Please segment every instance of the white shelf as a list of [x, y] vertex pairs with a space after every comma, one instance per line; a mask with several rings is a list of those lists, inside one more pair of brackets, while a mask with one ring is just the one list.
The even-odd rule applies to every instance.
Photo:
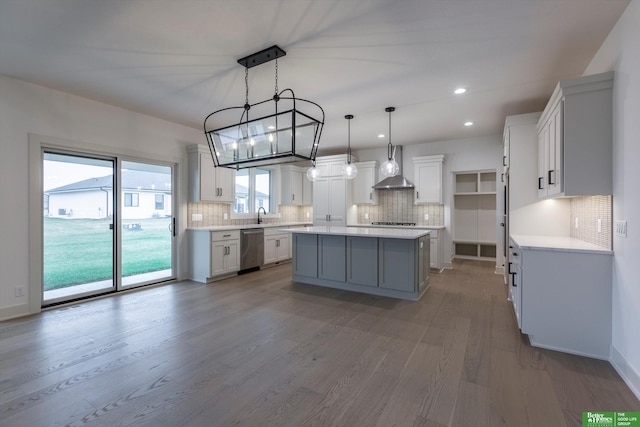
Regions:
[[497, 247], [496, 212], [496, 180], [497, 174], [495, 170], [483, 170], [479, 171], [468, 171], [456, 173], [454, 177], [453, 229], [454, 257], [458, 258], [481, 259], [495, 259]]

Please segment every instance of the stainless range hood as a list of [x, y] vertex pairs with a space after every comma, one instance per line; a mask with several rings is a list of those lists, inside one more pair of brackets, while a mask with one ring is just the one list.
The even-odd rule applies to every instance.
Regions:
[[413, 183], [405, 178], [403, 175], [403, 157], [402, 146], [396, 145], [394, 148], [395, 153], [394, 158], [399, 166], [399, 171], [397, 175], [390, 177], [388, 177], [379, 182], [371, 187], [374, 189], [411, 189], [415, 187]]

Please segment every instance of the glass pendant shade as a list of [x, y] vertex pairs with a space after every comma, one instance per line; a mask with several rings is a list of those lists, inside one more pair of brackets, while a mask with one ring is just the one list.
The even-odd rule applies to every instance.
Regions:
[[398, 174], [399, 170], [399, 166], [397, 162], [393, 158], [383, 162], [380, 167], [379, 171], [382, 178], [392, 177]]
[[313, 167], [308, 168], [306, 173], [307, 179], [308, 179], [313, 182], [320, 178], [321, 178], [321, 176], [320, 171], [316, 168], [314, 163]]
[[357, 168], [354, 164], [350, 163], [346, 163], [348, 164], [343, 165], [341, 172], [342, 176], [343, 176], [347, 179], [352, 179], [356, 177], [358, 172]]

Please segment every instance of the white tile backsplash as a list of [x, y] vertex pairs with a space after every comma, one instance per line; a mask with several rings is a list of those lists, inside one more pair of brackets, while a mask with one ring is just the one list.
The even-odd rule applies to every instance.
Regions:
[[[444, 206], [439, 204], [428, 204], [414, 205], [414, 192], [410, 189], [403, 189], [401, 190], [378, 190], [378, 205], [358, 205], [358, 223], [365, 224], [378, 221], [403, 222], [414, 222], [419, 225], [430, 226], [444, 226]], [[425, 221], [423, 215], [428, 214], [429, 219]], [[368, 213], [368, 219], [364, 218]]]

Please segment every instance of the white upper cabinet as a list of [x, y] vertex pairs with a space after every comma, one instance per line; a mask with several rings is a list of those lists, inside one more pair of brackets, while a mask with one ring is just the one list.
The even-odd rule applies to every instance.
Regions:
[[281, 204], [286, 205], [309, 205], [312, 203], [311, 198], [311, 184], [306, 177], [306, 169], [292, 165], [283, 165], [281, 168], [281, 187], [282, 191], [281, 198]]
[[537, 185], [539, 197], [564, 196], [612, 195], [612, 101], [613, 73], [609, 72], [559, 82], [538, 123], [538, 168]]
[[415, 190], [415, 204], [435, 203], [442, 204], [443, 200], [442, 181], [443, 171], [444, 155], [434, 155], [430, 156], [413, 157], [414, 166]]
[[377, 204], [377, 192], [371, 187], [378, 182], [377, 176], [378, 166], [378, 161], [371, 161], [367, 162], [362, 162], [356, 163], [359, 172], [353, 180], [353, 196], [355, 204]]
[[323, 225], [346, 226], [351, 223], [355, 222], [354, 218], [348, 216], [348, 211], [353, 212], [353, 209], [350, 209], [353, 204], [351, 180], [348, 180], [341, 175], [342, 166], [346, 163], [346, 155], [330, 156], [320, 157], [316, 159], [316, 167], [320, 173], [320, 178], [313, 182], [313, 225]]
[[234, 203], [235, 195], [235, 170], [221, 167], [215, 167], [213, 160], [207, 146], [201, 145], [192, 145], [187, 148], [188, 156], [188, 166], [189, 202], [205, 202]]
[[508, 165], [503, 180], [506, 184], [507, 173], [509, 182], [508, 205], [510, 210], [518, 209], [530, 204], [538, 202], [538, 196], [534, 182], [537, 176], [541, 176], [541, 172], [537, 171], [536, 154], [538, 149], [536, 143], [538, 137], [536, 128], [541, 112], [510, 116], [506, 117], [504, 135], [504, 152], [506, 156], [502, 163]]

